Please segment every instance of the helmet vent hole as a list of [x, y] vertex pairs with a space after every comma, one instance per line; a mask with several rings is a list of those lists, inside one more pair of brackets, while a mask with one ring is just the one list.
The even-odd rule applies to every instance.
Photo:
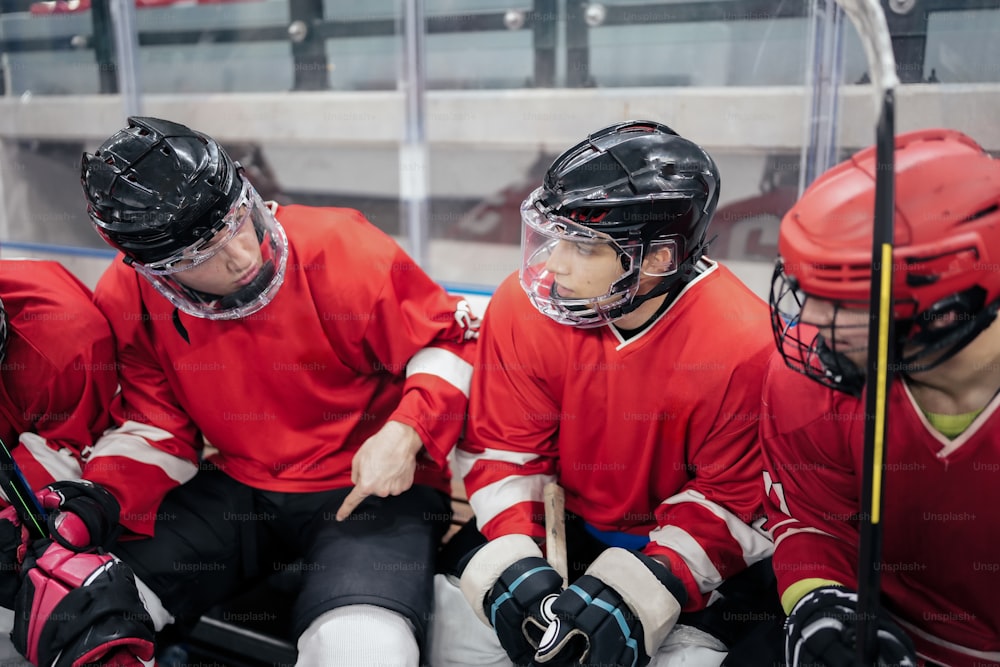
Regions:
[[162, 146], [160, 150], [161, 150], [161, 153], [167, 156], [171, 155], [171, 151], [169, 147], [165, 146]]
[[134, 173], [130, 173], [126, 175], [126, 179], [130, 181], [131, 182], [136, 182], [137, 178], [135, 174]]
[[138, 135], [141, 136], [145, 136], [149, 135], [149, 131], [147, 129], [143, 128], [139, 127], [141, 128], [138, 128]]
[[108, 164], [114, 167], [115, 161], [113, 156], [107, 156], [104, 161]]
[[572, 211], [569, 217], [575, 221], [585, 223], [592, 223], [599, 222], [605, 218], [609, 213], [608, 209], [587, 208]]

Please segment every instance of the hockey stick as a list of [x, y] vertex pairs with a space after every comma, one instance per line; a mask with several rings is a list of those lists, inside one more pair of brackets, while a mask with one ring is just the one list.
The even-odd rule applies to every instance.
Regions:
[[546, 536], [546, 552], [547, 560], [562, 578], [564, 588], [568, 582], [568, 566], [565, 527], [565, 497], [563, 488], [556, 482], [550, 482], [544, 486], [544, 496]]
[[858, 591], [857, 658], [860, 665], [874, 665], [876, 661], [882, 541], [881, 510], [885, 456], [884, 445], [888, 413], [887, 397], [892, 378], [893, 329], [892, 310], [892, 257], [894, 237], [894, 91], [898, 83], [894, 56], [886, 19], [878, 0], [836, 0], [853, 23], [864, 45], [874, 89], [877, 116], [875, 197], [870, 294], [868, 357], [866, 377], [866, 412], [862, 478], [862, 503], [858, 575]]
[[29, 486], [6, 444], [0, 439], [0, 486], [17, 513], [20, 520], [33, 538], [42, 538], [48, 535], [46, 513], [38, 502], [34, 492]]

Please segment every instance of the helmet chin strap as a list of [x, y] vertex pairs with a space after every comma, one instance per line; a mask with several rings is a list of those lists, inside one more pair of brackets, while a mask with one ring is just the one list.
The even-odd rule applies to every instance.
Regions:
[[697, 265], [709, 243], [703, 243], [679, 266], [676, 273], [666, 277], [658, 283], [647, 293], [636, 296], [625, 304], [608, 312], [613, 321], [636, 310], [644, 303], [668, 293], [669, 297], [665, 302], [664, 306], [669, 305], [677, 296], [686, 284], [695, 278], [700, 272]]
[[[1000, 299], [981, 309], [972, 320], [963, 325], [952, 327], [935, 340], [927, 344], [911, 355], [903, 356], [901, 349], [897, 355], [900, 360], [903, 372], [908, 374], [930, 370], [953, 357], [963, 349], [983, 331], [994, 322], [1000, 309]], [[943, 354], [927, 363], [916, 363], [922, 359], [943, 349]]]
[[836, 352], [828, 346], [822, 335], [817, 335], [815, 350], [829, 381], [833, 382], [840, 390], [855, 396], [860, 396], [865, 385], [865, 372], [847, 357], [841, 353]]
[[253, 280], [240, 289], [220, 299], [219, 306], [223, 311], [244, 306], [258, 297], [271, 281], [275, 273], [275, 261], [268, 259], [262, 266]]

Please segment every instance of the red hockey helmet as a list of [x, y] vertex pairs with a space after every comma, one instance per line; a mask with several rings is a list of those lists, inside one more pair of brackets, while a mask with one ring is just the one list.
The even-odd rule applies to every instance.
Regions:
[[[893, 313], [896, 329], [897, 359], [904, 371], [925, 370], [955, 354], [995, 319], [1000, 301], [1000, 161], [994, 160], [972, 139], [957, 131], [934, 129], [902, 134], [895, 139], [895, 204], [893, 270]], [[813, 183], [780, 223], [779, 256], [771, 289], [772, 325], [779, 349], [790, 366], [829, 386], [858, 394], [864, 375], [810, 327], [798, 327], [805, 298], [814, 297], [845, 307], [866, 308], [869, 302], [876, 163], [875, 149], [871, 146], [828, 171]]]

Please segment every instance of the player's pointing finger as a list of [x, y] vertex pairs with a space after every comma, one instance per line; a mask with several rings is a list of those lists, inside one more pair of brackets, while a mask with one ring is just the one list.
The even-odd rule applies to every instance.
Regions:
[[366, 492], [359, 490], [360, 487], [355, 486], [346, 497], [337, 511], [336, 518], [337, 521], [342, 521], [348, 517], [354, 510], [368, 495]]

